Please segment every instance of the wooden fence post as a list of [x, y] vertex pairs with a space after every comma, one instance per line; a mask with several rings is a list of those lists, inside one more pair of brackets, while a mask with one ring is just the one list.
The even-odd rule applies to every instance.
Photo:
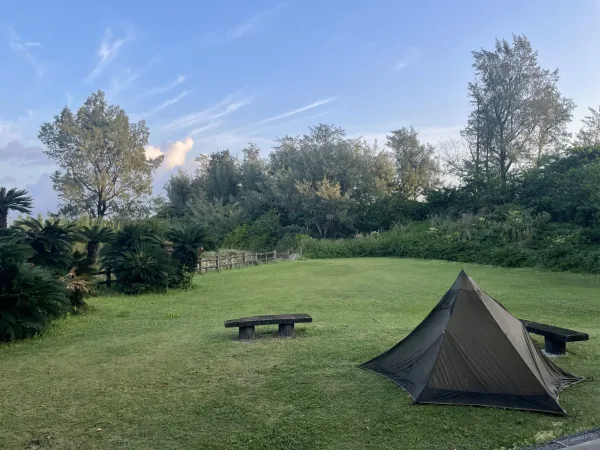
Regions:
[[220, 271], [220, 258], [218, 253], [216, 256], [216, 270], [219, 271]]
[[273, 260], [276, 261], [277, 259], [277, 253], [276, 249], [273, 253]]
[[106, 284], [109, 289], [111, 286], [112, 281], [111, 278], [111, 270], [109, 267], [106, 271]]
[[246, 254], [244, 251], [243, 256], [243, 265], [245, 268], [246, 264]]
[[255, 258], [254, 263], [257, 264], [258, 264], [258, 254], [259, 253], [255, 252]]
[[201, 275], [202, 273], [202, 258], [199, 258], [198, 263], [198, 270]]

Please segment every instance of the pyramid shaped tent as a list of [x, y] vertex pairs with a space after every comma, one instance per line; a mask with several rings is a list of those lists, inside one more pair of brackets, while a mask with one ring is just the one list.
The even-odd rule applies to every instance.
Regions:
[[481, 290], [462, 270], [455, 283], [431, 312], [407, 337], [386, 352], [360, 366], [388, 378], [406, 390], [416, 403], [427, 403], [486, 406], [536, 411], [558, 414], [567, 414], [558, 403], [558, 393], [567, 386], [582, 380], [560, 369], [539, 350], [520, 321], [514, 317], [498, 302]]

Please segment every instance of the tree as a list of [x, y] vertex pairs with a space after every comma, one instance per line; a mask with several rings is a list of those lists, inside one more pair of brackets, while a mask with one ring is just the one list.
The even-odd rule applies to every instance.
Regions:
[[91, 267], [95, 265], [97, 261], [98, 253], [101, 243], [109, 242], [112, 237], [113, 229], [106, 225], [95, 223], [89, 226], [83, 226], [81, 229], [81, 234], [86, 238], [86, 263]]
[[130, 123], [129, 118], [123, 109], [116, 105], [107, 104], [104, 93], [99, 90], [89, 97], [81, 108], [74, 115], [67, 106], [55, 117], [53, 122], [47, 122], [42, 125], [38, 136], [47, 148], [45, 153], [61, 167], [53, 174], [52, 180], [61, 200], [61, 212], [70, 215], [86, 213], [99, 218], [133, 207], [143, 196], [151, 193], [152, 175], [164, 159], [163, 155], [153, 159], [146, 159], [144, 147], [148, 144], [149, 131], [143, 120], [136, 123]]
[[240, 182], [239, 161], [227, 150], [212, 153], [210, 156], [204, 155], [199, 156], [196, 160], [201, 166], [198, 171], [198, 178], [208, 200], [212, 202], [219, 200], [226, 204], [236, 199], [240, 189]]
[[439, 166], [435, 156], [435, 148], [429, 144], [424, 144], [419, 141], [417, 133], [412, 126], [410, 129], [404, 128], [393, 131], [387, 137], [387, 145], [394, 153], [396, 161], [396, 168], [399, 192], [408, 199], [415, 200], [425, 194], [430, 189], [435, 187], [439, 181]]
[[525, 36], [514, 35], [511, 44], [506, 40], [496, 40], [494, 51], [482, 50], [473, 52], [476, 82], [469, 83], [469, 93], [473, 106], [467, 128], [462, 132], [473, 149], [472, 170], [478, 174], [469, 173], [470, 178], [480, 178], [484, 172], [487, 180], [496, 177], [500, 180], [501, 191], [505, 191], [509, 171], [531, 156], [532, 147], [537, 161], [549, 146], [564, 136], [566, 123], [570, 122], [573, 103], [560, 95], [556, 86], [559, 79], [558, 70], [551, 71], [541, 68], [538, 62], [538, 56]]
[[9, 211], [17, 211], [27, 215], [31, 212], [32, 202], [32, 198], [27, 195], [27, 191], [13, 188], [7, 190], [5, 187], [0, 187], [0, 230], [8, 228], [8, 215]]
[[540, 90], [539, 97], [535, 106], [535, 111], [538, 116], [536, 126], [532, 134], [532, 139], [530, 153], [530, 158], [535, 166], [539, 166], [543, 156], [551, 153], [555, 153], [567, 147], [571, 135], [567, 129], [567, 125], [572, 119], [572, 112], [575, 108], [575, 104], [572, 100], [562, 96], [558, 90], [556, 83], [549, 83]]
[[591, 107], [589, 108], [590, 114], [582, 120], [583, 126], [576, 135], [575, 144], [577, 146], [583, 147], [592, 146], [600, 146], [600, 105], [597, 111]]

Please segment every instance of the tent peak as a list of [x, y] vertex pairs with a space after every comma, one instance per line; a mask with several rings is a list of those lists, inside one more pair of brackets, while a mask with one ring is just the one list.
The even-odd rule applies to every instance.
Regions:
[[471, 291], [475, 290], [475, 286], [470, 278], [462, 268], [458, 276], [451, 288], [451, 290], [467, 290]]

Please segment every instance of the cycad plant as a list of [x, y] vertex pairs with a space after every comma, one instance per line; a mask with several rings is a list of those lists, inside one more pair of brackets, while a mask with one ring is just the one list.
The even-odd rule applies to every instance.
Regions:
[[198, 252], [199, 248], [209, 249], [214, 242], [204, 227], [192, 223], [175, 225], [166, 231], [166, 238], [172, 243], [172, 255], [175, 265], [175, 269], [172, 284], [181, 287], [187, 287], [190, 285], [198, 263]]
[[173, 272], [173, 264], [164, 247], [164, 238], [146, 223], [135, 223], [126, 225], [114, 234], [107, 244], [100, 249], [99, 256], [100, 265], [103, 269], [109, 270], [116, 275], [118, 288], [125, 293], [134, 294], [153, 291], [160, 291], [169, 287]]
[[173, 251], [172, 256], [177, 262], [190, 270], [194, 270], [198, 262], [198, 250], [201, 246], [206, 250], [211, 248], [213, 241], [211, 237], [205, 228], [197, 224], [190, 223], [175, 225], [167, 230], [166, 237], [172, 244]]
[[40, 267], [35, 267], [25, 261], [33, 256], [33, 249], [28, 245], [21, 242], [13, 236], [0, 237], [0, 341], [12, 340], [31, 336], [43, 330], [52, 319], [63, 314], [69, 307], [65, 286], [48, 271]]
[[81, 232], [86, 239], [87, 265], [91, 267], [95, 265], [97, 260], [100, 244], [109, 242], [113, 235], [113, 231], [111, 227], [100, 224], [91, 224], [93, 225], [81, 227]]
[[32, 198], [27, 195], [27, 191], [13, 188], [7, 190], [6, 187], [0, 187], [0, 229], [7, 229], [8, 215], [9, 211], [16, 211], [24, 214], [28, 214], [31, 212], [32, 202]]
[[44, 221], [32, 218], [17, 221], [14, 226], [15, 231], [20, 234], [22, 242], [30, 245], [34, 251], [34, 255], [29, 259], [34, 265], [44, 267], [59, 275], [63, 275], [69, 271], [73, 262], [72, 253], [72, 247], [75, 242], [81, 242], [85, 241], [85, 237], [81, 234], [75, 224], [63, 222], [59, 219], [47, 219]]

